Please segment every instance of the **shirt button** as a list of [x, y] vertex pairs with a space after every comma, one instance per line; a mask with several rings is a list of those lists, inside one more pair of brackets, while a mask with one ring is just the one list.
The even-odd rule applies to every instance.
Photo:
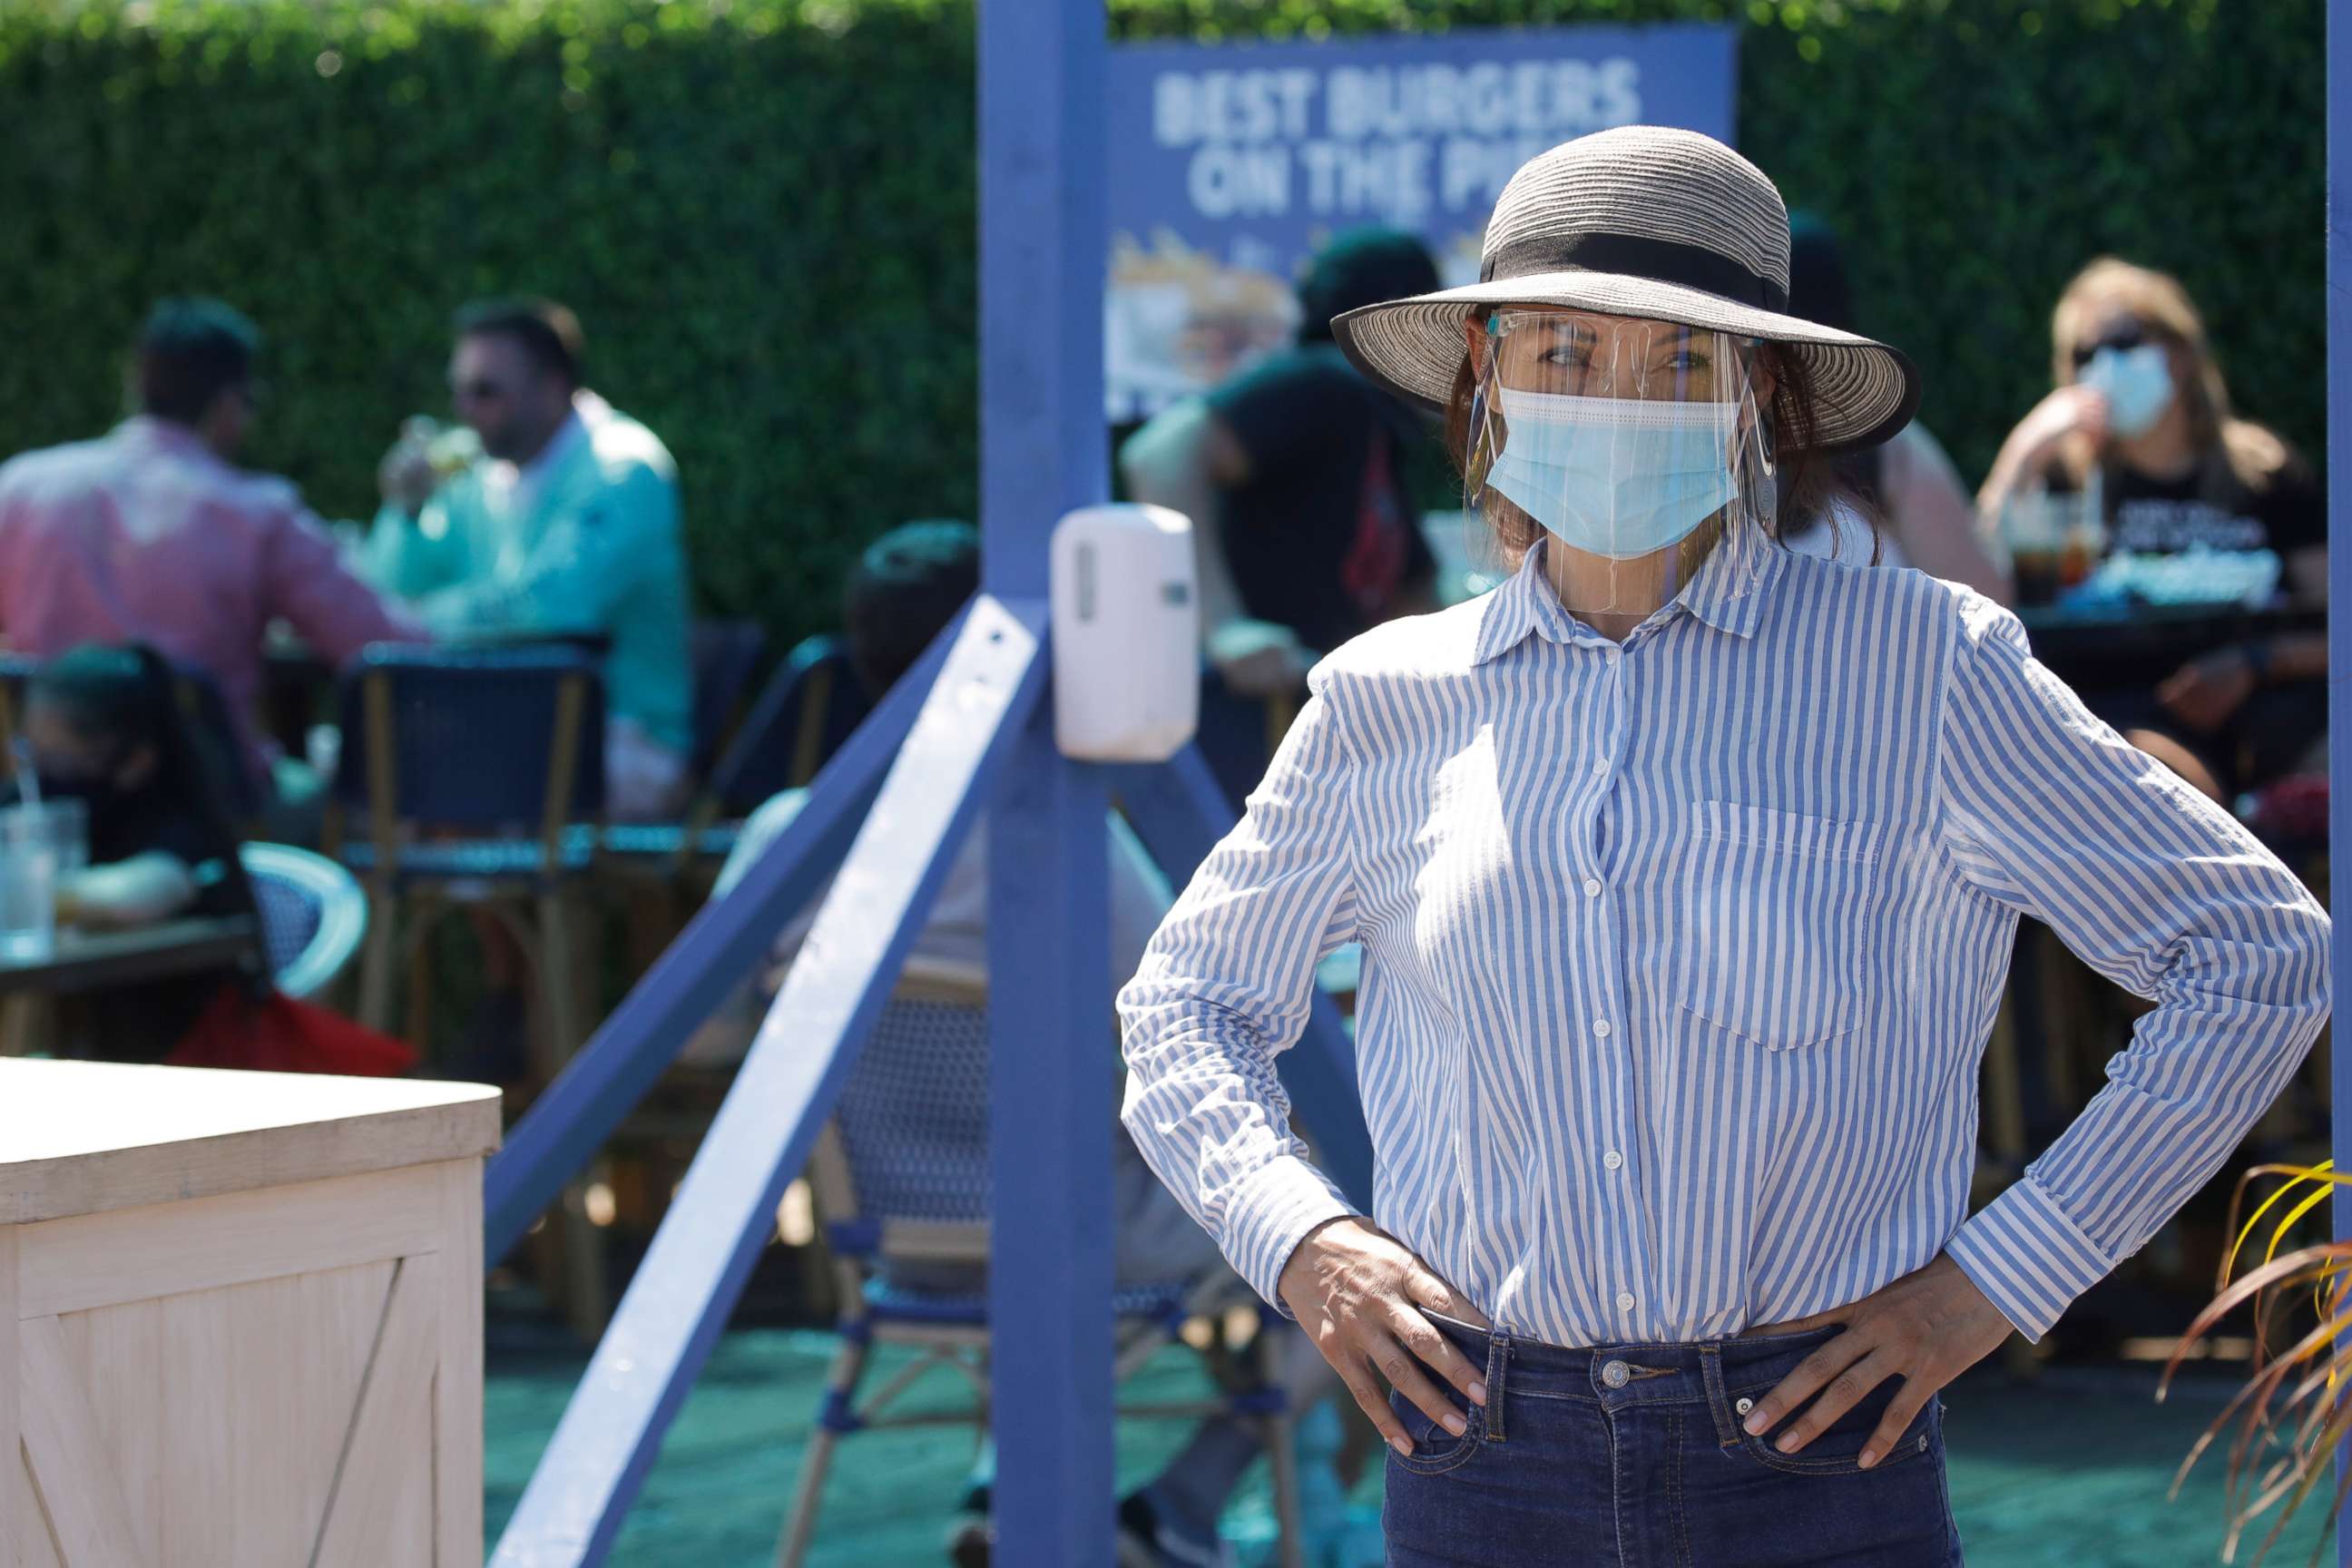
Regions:
[[1609, 770], [1609, 762], [1604, 758], [1595, 759], [1592, 770], [1594, 776], [1598, 777], [1606, 775]]
[[1592, 1033], [1596, 1037], [1606, 1038], [1612, 1034], [1612, 1026], [1607, 1019], [1598, 1019], [1592, 1025]]
[[1582, 884], [1583, 891], [1589, 896], [1597, 897], [1603, 891], [1603, 885], [1598, 878], [1587, 878]]
[[1610, 1150], [1603, 1154], [1603, 1163], [1608, 1170], [1615, 1171], [1623, 1165], [1623, 1157], [1620, 1152]]
[[1622, 1291], [1615, 1298], [1618, 1310], [1629, 1311], [1635, 1306], [1635, 1299], [1631, 1292]]

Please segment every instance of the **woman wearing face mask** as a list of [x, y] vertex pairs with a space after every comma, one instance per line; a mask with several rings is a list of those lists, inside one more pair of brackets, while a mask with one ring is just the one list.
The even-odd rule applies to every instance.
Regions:
[[[2326, 604], [2326, 496], [2307, 464], [2272, 430], [2233, 416], [2227, 386], [2208, 346], [2201, 319], [2182, 286], [2171, 277], [2110, 258], [2093, 262], [2068, 285], [2053, 317], [2055, 388], [2009, 436], [1979, 495], [1979, 512], [1990, 527], [2011, 496], [2041, 490], [2076, 493], [2097, 488], [2113, 549], [2167, 555], [2193, 549], [2273, 551], [2282, 560], [2284, 589], [2298, 606]], [[2300, 765], [2325, 723], [2326, 634], [2313, 631], [2221, 648], [2183, 666], [2152, 693], [2098, 698], [2100, 710], [2207, 794], [2223, 800]]]
[[[22, 732], [44, 797], [81, 799], [87, 807], [90, 864], [59, 886], [58, 920], [98, 931], [140, 926], [184, 916], [248, 913], [247, 894], [235, 867], [236, 839], [212, 799], [212, 788], [184, 724], [170, 668], [151, 648], [90, 646], [74, 650], [42, 667], [28, 683]], [[238, 977], [233, 967], [100, 992], [82, 999], [79, 1029], [88, 1053], [110, 1059], [158, 1061], [178, 1044], [224, 984]]]
[[[2326, 916], [2243, 829], [2108, 731], [2031, 658], [2016, 618], [1963, 586], [1789, 552], [1780, 533], [1822, 505], [1826, 458], [1900, 429], [1917, 399], [1912, 367], [1892, 349], [1789, 315], [1786, 209], [1767, 177], [1720, 143], [1687, 132], [1627, 127], [1566, 143], [1519, 170], [1488, 223], [1480, 284], [1349, 312], [1338, 336], [1360, 369], [1444, 417], [1469, 497], [1518, 570], [1484, 599], [1377, 628], [1331, 654], [1240, 824], [1203, 863], [1122, 994], [1129, 1130], [1157, 1170], [1260, 1290], [1297, 1316], [1391, 1443], [1384, 1522], [1396, 1565], [1645, 1562], [1917, 1568], [1961, 1560], [1943, 1487], [1938, 1388], [2017, 1330], [2035, 1337], [2209, 1177], [2306, 1050], [2326, 1016]], [[2119, 983], [2160, 1000], [2082, 1119], [2007, 1194], [1969, 1217], [1977, 1072], [2021, 912], [2032, 912]], [[1275, 1058], [1300, 1032], [1318, 956], [1348, 940], [1364, 944], [1355, 1048], [1378, 1170], [1370, 1218], [1331, 1186], [1291, 1131]]]

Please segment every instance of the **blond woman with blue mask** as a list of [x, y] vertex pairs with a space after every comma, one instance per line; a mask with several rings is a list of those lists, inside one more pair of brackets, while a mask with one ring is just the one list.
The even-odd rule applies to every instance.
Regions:
[[[2326, 493], [2312, 468], [2275, 431], [2239, 415], [2195, 304], [2176, 278], [2112, 257], [2089, 263], [2065, 288], [2053, 313], [2053, 388], [2007, 437], [1979, 495], [1979, 514], [1989, 531], [2017, 500], [2040, 493], [2075, 497], [2095, 510], [2111, 550], [2144, 558], [2221, 552], [2209, 575], [2242, 574], [2260, 551], [2276, 558], [2276, 591], [2298, 608], [2315, 613], [2326, 605]], [[2225, 802], [2294, 771], [2318, 771], [2315, 740], [2326, 725], [2326, 635], [2320, 629], [2289, 629], [2200, 648], [2148, 690], [2087, 693], [2095, 710], [2198, 788]]]
[[[1786, 209], [1767, 176], [1719, 142], [1682, 132], [1628, 127], [1563, 144], [1518, 171], [1488, 224], [1479, 284], [1351, 311], [1335, 325], [1342, 348], [1372, 378], [1444, 416], [1468, 499], [1512, 574], [1480, 600], [1381, 626], [1331, 653], [1240, 823], [1200, 868], [1122, 993], [1129, 1129], [1160, 1175], [1265, 1297], [1299, 1320], [1388, 1440], [1387, 1552], [1402, 1568], [1564, 1563], [1922, 1568], [1962, 1560], [1943, 1484], [1942, 1387], [2015, 1331], [2036, 1337], [2208, 1178], [2300, 1060], [2326, 1017], [2326, 916], [2242, 829], [2098, 722], [2032, 658], [2015, 617], [1960, 585], [1787, 551], [1780, 510], [1820, 508], [1831, 456], [1900, 429], [1917, 402], [1916, 374], [1895, 350], [1789, 315]], [[1977, 1074], [2021, 913], [2044, 921], [2099, 970], [2157, 1001], [2098, 1098], [2015, 1186], [1972, 1216]], [[1303, 1027], [1318, 957], [1349, 941], [1363, 946], [1355, 1050], [1377, 1173], [1367, 1215], [1323, 1176], [1291, 1124], [1276, 1062]]]

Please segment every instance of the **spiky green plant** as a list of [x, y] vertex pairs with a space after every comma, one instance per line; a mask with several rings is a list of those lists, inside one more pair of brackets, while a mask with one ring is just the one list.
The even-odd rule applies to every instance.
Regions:
[[[2242, 1305], [2252, 1314], [2252, 1375], [2191, 1447], [2172, 1483], [2174, 1498], [2199, 1459], [2231, 1429], [2225, 1497], [2228, 1522], [2221, 1561], [2234, 1563], [2242, 1541], [2274, 1511], [2252, 1561], [2260, 1565], [2297, 1510], [2334, 1471], [2334, 1459], [2352, 1428], [2352, 1402], [2343, 1395], [2352, 1354], [2352, 1242], [2326, 1242], [2280, 1253], [2293, 1229], [2339, 1186], [2352, 1184], [2327, 1161], [2315, 1165], [2263, 1164], [2244, 1172], [2233, 1194], [2229, 1226], [2235, 1238], [2221, 1269], [2216, 1296], [2185, 1332], [2165, 1370], [2158, 1398], [2168, 1393], [2174, 1373], [2198, 1342]], [[2233, 1280], [2241, 1257], [2269, 1218], [2261, 1262]], [[2352, 1471], [2330, 1493], [2328, 1523], [2340, 1514]], [[2273, 1178], [2281, 1181], [2241, 1222], [2240, 1216], [2253, 1192]], [[2307, 1561], [2317, 1563], [2333, 1533], [2323, 1531]]]

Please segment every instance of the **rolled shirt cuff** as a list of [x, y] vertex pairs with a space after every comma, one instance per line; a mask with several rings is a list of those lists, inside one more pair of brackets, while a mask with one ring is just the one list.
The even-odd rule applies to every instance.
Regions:
[[1966, 1275], [2029, 1341], [2038, 1342], [2073, 1300], [2110, 1272], [2116, 1264], [2029, 1173], [1966, 1221], [1946, 1248]]
[[1278, 1281], [1294, 1251], [1311, 1231], [1332, 1219], [1353, 1216], [1358, 1213], [1330, 1180], [1304, 1159], [1286, 1154], [1249, 1174], [1229, 1202], [1223, 1247], [1233, 1267], [1265, 1300], [1286, 1317], [1293, 1315], [1280, 1299]]

